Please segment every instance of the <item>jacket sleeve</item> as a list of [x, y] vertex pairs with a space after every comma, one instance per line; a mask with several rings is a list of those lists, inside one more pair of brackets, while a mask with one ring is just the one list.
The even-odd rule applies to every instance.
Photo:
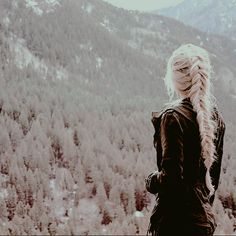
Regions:
[[[224, 123], [222, 118], [220, 119], [219, 130], [219, 134], [217, 138], [216, 147], [217, 160], [214, 162], [211, 168], [210, 173], [212, 179], [212, 183], [215, 189], [216, 190], [217, 190], [219, 183], [221, 167], [223, 153], [224, 137], [226, 126], [225, 128], [225, 123]], [[213, 204], [214, 199], [215, 195], [212, 195], [212, 197], [210, 199], [211, 204]]]
[[168, 191], [173, 191], [178, 185], [182, 183], [183, 175], [183, 157], [184, 159], [183, 150], [183, 131], [176, 114], [174, 111], [168, 111], [163, 114], [161, 122], [160, 133], [162, 151], [162, 155], [161, 170], [150, 174], [146, 180], [146, 187], [148, 191], [154, 194]]

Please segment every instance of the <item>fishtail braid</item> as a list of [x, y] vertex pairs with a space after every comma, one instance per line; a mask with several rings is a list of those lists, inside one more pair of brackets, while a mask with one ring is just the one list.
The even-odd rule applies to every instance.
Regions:
[[211, 180], [210, 173], [210, 169], [215, 159], [215, 152], [214, 137], [215, 139], [214, 132], [215, 128], [213, 120], [211, 118], [211, 113], [212, 109], [211, 104], [209, 101], [209, 80], [207, 71], [203, 62], [203, 57], [202, 59], [200, 55], [196, 57], [192, 58], [192, 65], [189, 72], [192, 79], [192, 85], [189, 92], [189, 96], [192, 103], [193, 107], [197, 114], [197, 120], [199, 125], [199, 129], [201, 141], [201, 149], [202, 147], [201, 155], [204, 161], [205, 166], [207, 170], [206, 175], [206, 185], [210, 192], [210, 194], [214, 194], [214, 187]]

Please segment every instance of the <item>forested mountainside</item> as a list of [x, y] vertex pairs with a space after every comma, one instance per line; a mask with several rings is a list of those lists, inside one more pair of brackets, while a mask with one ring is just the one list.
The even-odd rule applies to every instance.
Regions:
[[234, 0], [186, 0], [173, 7], [164, 8], [159, 10], [155, 11], [156, 13], [176, 19], [188, 25], [190, 25], [203, 31], [210, 33], [219, 34], [230, 38], [236, 40], [236, 13], [235, 15], [236, 9], [236, 1]]
[[226, 132], [221, 180], [214, 207], [219, 225], [217, 229], [218, 233], [232, 233], [235, 229], [235, 164], [235, 112], [233, 108], [236, 102], [235, 79], [236, 70], [234, 65], [236, 44], [232, 41], [220, 36], [211, 36], [166, 17], [119, 9], [101, 1], [89, 0], [15, 0], [11, 1], [0, 1], [0, 138], [0, 206], [2, 210], [0, 214], [0, 232], [5, 235], [28, 234], [145, 234], [155, 198], [145, 191], [144, 179], [155, 167], [155, 151], [153, 145], [154, 130], [151, 123], [151, 112], [162, 108], [167, 99], [163, 81], [167, 60], [171, 52], [182, 43], [190, 42], [204, 47], [209, 50], [214, 68], [214, 91], [226, 123]]

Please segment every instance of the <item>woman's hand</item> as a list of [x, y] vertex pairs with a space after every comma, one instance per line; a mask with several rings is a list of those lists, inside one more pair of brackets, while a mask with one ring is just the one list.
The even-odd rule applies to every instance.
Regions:
[[159, 193], [158, 192], [158, 186], [159, 172], [157, 171], [153, 171], [155, 172], [150, 173], [146, 179], [145, 180], [146, 187], [147, 191], [153, 194]]

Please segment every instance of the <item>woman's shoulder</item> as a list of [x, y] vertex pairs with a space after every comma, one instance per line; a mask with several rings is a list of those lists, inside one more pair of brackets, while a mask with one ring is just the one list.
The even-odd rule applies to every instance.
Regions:
[[[187, 122], [191, 121], [190, 122], [195, 124], [196, 122], [196, 112], [195, 112], [191, 103], [188, 99], [184, 99], [172, 104], [167, 108], [166, 108], [164, 113], [169, 115], [171, 115], [175, 118], [180, 122], [182, 122], [181, 121], [189, 123]], [[170, 117], [172, 116], [168, 116]]]
[[161, 109], [162, 110], [156, 111], [151, 113], [151, 118], [152, 122], [154, 122], [162, 119], [164, 117], [162, 116], [173, 114], [174, 111], [175, 113], [175, 109], [174, 106], [166, 106]]
[[157, 132], [160, 128], [161, 124], [163, 125], [163, 123], [176, 123], [180, 124], [179, 121], [178, 113], [174, 107], [172, 106], [168, 106], [170, 107], [165, 107], [159, 111], [157, 112], [152, 112], [152, 116], [151, 120], [154, 127]]

